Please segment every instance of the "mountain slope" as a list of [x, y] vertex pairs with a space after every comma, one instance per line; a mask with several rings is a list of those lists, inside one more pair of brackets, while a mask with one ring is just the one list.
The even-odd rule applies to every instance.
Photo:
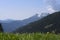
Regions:
[[10, 20], [12, 21], [8, 20], [6, 21], [1, 21], [3, 29], [4, 29], [4, 32], [11, 32], [17, 29], [18, 28], [28, 24], [35, 21], [40, 19], [41, 18], [37, 16], [39, 15], [33, 15], [32, 17], [22, 20]]
[[54, 13], [49, 15], [37, 21], [31, 23], [25, 26], [20, 28], [13, 32], [17, 33], [16, 32], [22, 33], [29, 32], [27, 33], [36, 32], [53, 32], [60, 33], [60, 12], [56, 12]]

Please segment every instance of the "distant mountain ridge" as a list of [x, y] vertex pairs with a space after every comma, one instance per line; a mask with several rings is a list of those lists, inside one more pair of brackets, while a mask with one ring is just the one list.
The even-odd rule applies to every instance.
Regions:
[[[22, 20], [9, 20], [11, 19], [3, 21], [1, 19], [0, 23], [2, 23], [2, 26], [4, 30], [4, 32], [11, 32], [15, 30], [20, 27], [21, 27], [30, 23], [38, 20], [44, 17], [42, 14], [41, 16], [37, 16], [39, 15], [37, 14], [33, 15], [32, 17]], [[44, 14], [46, 16], [47, 16], [48, 12], [46, 15]]]

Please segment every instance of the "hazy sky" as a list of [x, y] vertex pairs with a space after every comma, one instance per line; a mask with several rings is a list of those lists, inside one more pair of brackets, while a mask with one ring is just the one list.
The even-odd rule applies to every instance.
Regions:
[[12, 19], [19, 20], [27, 18], [32, 16], [36, 14], [36, 13], [40, 14], [42, 12], [54, 12], [54, 11], [49, 5], [47, 8], [48, 3], [47, 5], [46, 0], [0, 0], [0, 20], [8, 19]]

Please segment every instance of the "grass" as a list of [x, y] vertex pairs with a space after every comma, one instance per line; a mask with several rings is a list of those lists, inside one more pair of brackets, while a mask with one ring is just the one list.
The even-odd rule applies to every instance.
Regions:
[[45, 33], [47, 34], [41, 33], [25, 33], [21, 34], [17, 33], [16, 34], [8, 33], [0, 33], [0, 40], [60, 40], [60, 34], [57, 35], [52, 33]]

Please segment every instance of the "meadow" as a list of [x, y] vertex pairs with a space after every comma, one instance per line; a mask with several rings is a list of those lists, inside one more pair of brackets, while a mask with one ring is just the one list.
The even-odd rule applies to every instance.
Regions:
[[0, 40], [60, 40], [60, 34], [48, 33], [43, 34], [45, 33], [25, 33], [21, 34], [17, 33], [16, 34], [10, 33], [0, 33]]

